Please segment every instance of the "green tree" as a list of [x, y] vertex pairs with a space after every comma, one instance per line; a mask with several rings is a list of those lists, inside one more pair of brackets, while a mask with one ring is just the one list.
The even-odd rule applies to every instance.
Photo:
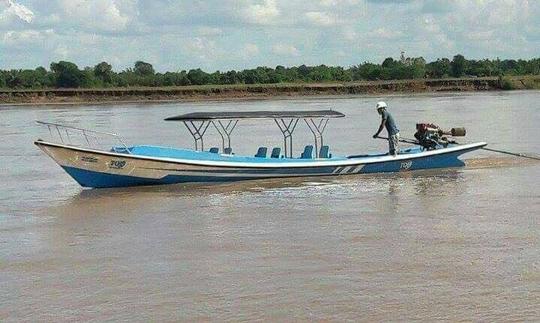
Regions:
[[324, 65], [322, 65], [315, 67], [311, 68], [309, 73], [306, 78], [310, 81], [314, 81], [319, 82], [329, 81], [333, 80], [331, 69]]
[[209, 75], [205, 72], [200, 69], [192, 69], [187, 73], [187, 77], [191, 84], [197, 85], [201, 85], [208, 84], [210, 79]]
[[269, 68], [267, 72], [268, 78], [268, 82], [271, 83], [278, 83], [282, 82], [282, 75], [279, 73], [274, 69]]
[[187, 76], [187, 72], [184, 70], [182, 70], [179, 74], [179, 83], [178, 85], [184, 86], [189, 85], [191, 84], [189, 78]]
[[113, 81], [113, 76], [114, 72], [112, 70], [112, 66], [106, 62], [101, 62], [94, 67], [94, 73], [95, 77], [107, 84], [111, 84]]
[[412, 59], [412, 77], [413, 79], [424, 78], [426, 75], [426, 62], [424, 58], [422, 57], [417, 57]]
[[377, 80], [381, 79], [381, 75], [383, 74], [383, 69], [380, 65], [367, 62], [356, 66], [353, 70], [353, 80]]
[[235, 70], [231, 70], [221, 75], [221, 79], [220, 83], [223, 84], [235, 84], [240, 83], [240, 79], [237, 72]]
[[302, 65], [298, 67], [298, 73], [301, 78], [302, 81], [306, 81], [307, 79], [307, 77], [310, 72], [311, 68], [305, 65]]
[[426, 72], [428, 77], [433, 78], [440, 78], [449, 77], [451, 74], [451, 61], [447, 58], [440, 58], [442, 59], [437, 59], [436, 61], [426, 64]]
[[464, 56], [460, 54], [454, 56], [452, 61], [451, 64], [451, 72], [453, 77], [459, 77], [463, 76], [467, 66], [467, 62]]
[[221, 74], [220, 70], [215, 72], [210, 74], [208, 74], [208, 77], [207, 84], [220, 84]]
[[34, 72], [36, 80], [36, 87], [45, 88], [49, 88], [54, 86], [55, 84], [54, 74], [48, 71], [43, 67], [37, 67]]
[[383, 61], [382, 66], [384, 68], [395, 68], [396, 66], [397, 65], [401, 63], [396, 61], [391, 57], [388, 57]]
[[533, 59], [528, 62], [527, 65], [527, 73], [530, 74], [536, 75], [540, 74], [540, 58], [536, 58], [538, 59]]
[[144, 76], [149, 76], [155, 74], [155, 72], [153, 66], [149, 63], [148, 63], [141, 61], [136, 61], [134, 65], [134, 71], [137, 75]]
[[51, 63], [51, 71], [54, 73], [56, 86], [62, 88], [62, 87], [66, 88], [81, 87], [85, 82], [85, 74], [79, 70], [76, 64], [69, 62], [65, 61], [61, 61], [57, 63]]
[[467, 68], [466, 73], [468, 75], [480, 76], [481, 77], [487, 76], [496, 75], [495, 70], [496, 70], [491, 61], [490, 61], [486, 59], [484, 60], [469, 60], [467, 64]]
[[259, 77], [258, 73], [254, 70], [244, 70], [243, 72], [244, 82], [247, 84], [255, 84], [260, 83]]
[[297, 82], [301, 80], [301, 78], [297, 67], [286, 68], [282, 66], [277, 66], [276, 68], [276, 72], [279, 76], [282, 82]]
[[21, 70], [17, 72], [17, 77], [20, 78], [21, 86], [21, 87], [26, 88], [37, 88], [42, 87], [41, 79], [41, 75], [35, 70]]
[[102, 81], [99, 79], [97, 79], [94, 73], [94, 68], [92, 67], [85, 67], [82, 71], [83, 77], [81, 87], [90, 88], [100, 87], [104, 85]]
[[179, 73], [176, 73], [166, 72], [162, 77], [161, 85], [166, 86], [175, 86], [180, 85], [180, 77]]

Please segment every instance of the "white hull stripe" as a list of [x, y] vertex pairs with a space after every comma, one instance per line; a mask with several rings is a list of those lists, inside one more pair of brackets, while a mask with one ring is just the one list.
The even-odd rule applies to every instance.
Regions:
[[340, 171], [340, 174], [345, 174], [349, 173], [350, 170], [354, 168], [354, 166], [347, 166], [349, 167], [344, 167], [343, 170]]
[[336, 169], [331, 173], [335, 174], [339, 174], [344, 167], [336, 167]]
[[350, 171], [349, 170], [349, 174], [351, 174], [358, 173], [363, 167], [363, 165], [359, 165], [359, 166], [352, 167], [354, 168]]

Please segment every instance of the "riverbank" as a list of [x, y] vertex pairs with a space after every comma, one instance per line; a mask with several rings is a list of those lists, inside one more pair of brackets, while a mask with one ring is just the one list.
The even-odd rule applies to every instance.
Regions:
[[474, 78], [430, 79], [356, 82], [344, 83], [286, 84], [228, 85], [214, 85], [171, 87], [119, 88], [85, 89], [50, 89], [28, 90], [0, 90], [0, 104], [7, 105], [78, 104], [92, 103], [147, 102], [166, 102], [187, 101], [255, 99], [294, 96], [337, 95], [434, 92], [455, 91], [480, 91], [526, 89], [540, 89], [540, 76], [516, 76], [500, 78], [496, 77]]

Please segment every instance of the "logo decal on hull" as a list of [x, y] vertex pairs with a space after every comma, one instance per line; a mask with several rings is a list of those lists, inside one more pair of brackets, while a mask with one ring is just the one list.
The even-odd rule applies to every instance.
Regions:
[[94, 163], [98, 162], [98, 158], [91, 156], [81, 156], [80, 160], [84, 162], [87, 162]]
[[111, 160], [109, 164], [109, 168], [116, 169], [123, 169], [126, 165], [126, 161], [120, 160]]
[[410, 169], [412, 165], [412, 161], [405, 161], [407, 162], [402, 162], [400, 166], [400, 170], [408, 170]]

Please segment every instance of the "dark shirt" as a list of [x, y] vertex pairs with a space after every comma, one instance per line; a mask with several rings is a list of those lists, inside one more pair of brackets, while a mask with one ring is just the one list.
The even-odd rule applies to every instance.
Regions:
[[385, 110], [385, 111], [382, 112], [382, 119], [385, 120], [386, 120], [384, 124], [389, 136], [395, 135], [395, 134], [399, 133], [399, 129], [397, 127], [393, 117], [392, 116], [389, 112]]

